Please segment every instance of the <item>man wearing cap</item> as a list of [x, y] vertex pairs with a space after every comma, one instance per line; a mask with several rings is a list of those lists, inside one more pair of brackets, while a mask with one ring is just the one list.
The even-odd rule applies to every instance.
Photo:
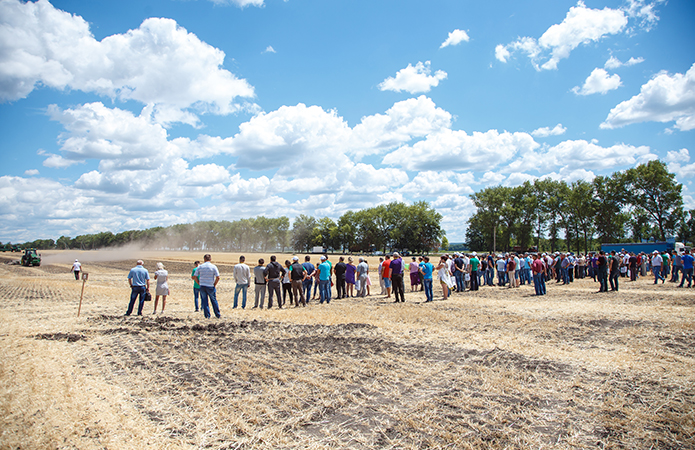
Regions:
[[307, 276], [307, 272], [304, 266], [299, 263], [299, 258], [295, 255], [292, 259], [292, 263], [289, 269], [293, 295], [295, 302], [295, 307], [299, 307], [299, 302], [301, 299], [302, 306], [306, 306], [306, 301], [304, 293], [303, 283]]
[[651, 261], [652, 270], [655, 278], [654, 280], [654, 284], [657, 284], [658, 280], [661, 279], [663, 284], [665, 280], [661, 273], [662, 268], [661, 267], [663, 263], [663, 259], [657, 250], [653, 250], [653, 255]]
[[480, 261], [477, 257], [477, 252], [472, 252], [471, 257], [469, 260], [470, 268], [470, 291], [479, 291], [479, 284], [478, 271], [480, 267]]
[[75, 259], [75, 261], [72, 267], [71, 271], [74, 272], [75, 279], [78, 280], [80, 279], [81, 264], [79, 263], [78, 259]]
[[139, 302], [137, 315], [141, 316], [145, 298], [145, 294], [149, 289], [149, 282], [150, 278], [149, 273], [143, 266], [144, 262], [142, 260], [138, 260], [135, 267], [130, 270], [128, 277], [129, 284], [131, 288], [131, 296], [127, 311], [125, 315], [130, 316], [133, 310], [135, 301], [139, 295]]
[[405, 302], [404, 293], [404, 284], [403, 275], [404, 263], [398, 252], [393, 252], [393, 259], [390, 264], [391, 278], [395, 300], [395, 302]]
[[331, 265], [327, 261], [326, 256], [321, 255], [321, 262], [318, 267], [319, 275], [319, 283], [320, 303], [323, 304], [325, 300], [325, 302], [330, 304], [330, 293], [331, 269]]

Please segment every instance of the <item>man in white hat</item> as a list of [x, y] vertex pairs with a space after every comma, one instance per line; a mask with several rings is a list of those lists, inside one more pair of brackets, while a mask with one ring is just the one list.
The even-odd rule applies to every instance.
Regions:
[[74, 272], [75, 279], [78, 280], [80, 279], [81, 264], [79, 263], [78, 259], [75, 259], [75, 261], [72, 267], [71, 271]]
[[654, 284], [657, 284], [658, 280], [661, 279], [663, 284], [665, 282], [665, 278], [661, 274], [661, 267], [663, 263], [663, 259], [657, 250], [654, 250], [652, 255], [651, 264], [653, 273], [655, 277]]
[[479, 287], [479, 283], [478, 272], [480, 264], [480, 260], [477, 257], [477, 252], [473, 251], [471, 255], [469, 262], [471, 270], [470, 271], [470, 291], [477, 291]]

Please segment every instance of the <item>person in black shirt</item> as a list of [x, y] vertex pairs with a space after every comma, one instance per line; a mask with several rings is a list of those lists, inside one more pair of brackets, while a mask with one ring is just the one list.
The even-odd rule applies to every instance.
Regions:
[[607, 282], [608, 272], [608, 262], [606, 257], [604, 251], [600, 251], [599, 254], [597, 263], [598, 267], [598, 279], [600, 284], [600, 288], [599, 292], [607, 292], [608, 290]]
[[346, 298], [346, 285], [345, 287], [346, 279], [346, 275], [347, 266], [344, 261], [344, 257], [342, 255], [337, 263], [334, 268], [334, 272], [336, 276], [337, 299]]
[[609, 282], [610, 280], [611, 291], [618, 291], [618, 282], [620, 274], [620, 258], [616, 254], [615, 250], [612, 250], [609, 258], [610, 270], [610, 277]]
[[281, 288], [282, 278], [284, 276], [285, 270], [280, 263], [276, 262], [276, 256], [272, 255], [270, 258], [270, 262], [266, 267], [264, 272], [265, 276], [268, 281], [267, 285], [269, 293], [268, 309], [272, 308], [274, 292], [277, 297], [278, 308], [282, 308]]
[[295, 307], [299, 307], [299, 302], [301, 299], [302, 306], [306, 306], [306, 300], [304, 295], [303, 282], [307, 276], [307, 272], [304, 265], [300, 264], [297, 256], [294, 256], [292, 265], [290, 267], [290, 276], [293, 294], [295, 301]]

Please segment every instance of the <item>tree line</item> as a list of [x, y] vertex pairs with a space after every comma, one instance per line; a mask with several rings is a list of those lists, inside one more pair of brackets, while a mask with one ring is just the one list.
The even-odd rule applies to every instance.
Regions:
[[337, 222], [327, 217], [317, 218], [301, 214], [295, 218], [291, 229], [289, 217], [268, 218], [263, 216], [233, 221], [202, 221], [190, 224], [178, 224], [166, 227], [156, 227], [143, 230], [130, 230], [115, 234], [110, 231], [73, 237], [62, 236], [55, 241], [51, 239], [41, 239], [21, 244], [21, 248], [92, 250], [136, 244], [151, 249], [197, 251], [233, 252], [250, 251], [264, 252], [275, 251], [308, 251], [317, 245], [329, 251], [356, 252], [370, 252], [378, 250], [406, 250], [418, 252], [427, 252], [440, 247], [444, 234], [440, 224], [442, 217], [427, 202], [421, 201], [412, 205], [396, 202], [357, 211], [348, 211], [339, 218]]
[[[669, 236], [675, 236], [679, 241], [692, 242], [695, 238], [695, 210], [683, 211], [682, 184], [676, 183], [674, 173], [669, 173], [664, 162], [656, 160], [607, 176], [598, 176], [590, 182], [581, 180], [570, 183], [549, 179], [539, 179], [514, 187], [496, 186], [487, 188], [470, 196], [476, 208], [475, 214], [469, 219], [466, 236], [468, 247], [488, 251], [535, 248], [553, 251], [562, 248], [579, 252], [597, 248], [601, 243], [622, 242], [639, 242], [645, 240], [664, 240]], [[564, 239], [559, 239], [562, 232]]]

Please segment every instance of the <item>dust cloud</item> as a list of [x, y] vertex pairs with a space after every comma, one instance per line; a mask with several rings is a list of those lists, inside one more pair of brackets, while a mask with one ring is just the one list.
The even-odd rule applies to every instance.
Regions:
[[111, 249], [107, 249], [83, 251], [66, 251], [56, 254], [42, 255], [42, 264], [72, 264], [76, 259], [82, 263], [116, 261], [134, 259], [134, 255], [142, 251], [142, 246], [132, 244], [125, 246]]

